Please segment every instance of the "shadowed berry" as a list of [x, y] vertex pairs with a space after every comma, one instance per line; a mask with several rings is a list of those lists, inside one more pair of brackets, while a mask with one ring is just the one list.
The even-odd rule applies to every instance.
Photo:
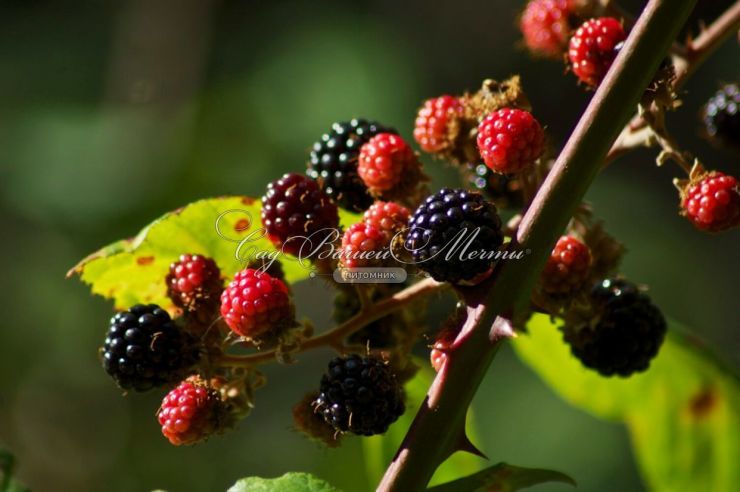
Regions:
[[569, 18], [572, 14], [569, 4], [569, 0], [531, 0], [527, 5], [520, 19], [520, 29], [523, 35], [525, 44], [529, 50], [535, 54], [551, 58], [560, 58], [566, 49], [570, 32]]
[[720, 89], [707, 103], [703, 111], [703, 117], [705, 124], [707, 134], [712, 138], [731, 146], [740, 147], [740, 89], [737, 84], [727, 84]]
[[423, 150], [430, 153], [438, 152], [445, 149], [450, 144], [448, 136], [448, 128], [451, 118], [462, 113], [463, 107], [458, 98], [450, 95], [443, 95], [438, 97], [427, 100], [419, 111], [415, 121], [414, 138]]
[[590, 274], [591, 254], [589, 248], [584, 243], [572, 236], [561, 236], [548, 259], [542, 274], [542, 288], [544, 292], [557, 296], [568, 296], [580, 290], [588, 280]]
[[168, 295], [175, 305], [189, 311], [195, 311], [210, 304], [219, 297], [223, 289], [223, 285], [218, 267], [212, 259], [200, 255], [182, 254], [176, 263], [171, 264], [166, 280], [168, 291]]
[[564, 328], [565, 340], [570, 344], [572, 353], [587, 367], [595, 370], [605, 376], [619, 375], [624, 377], [646, 370], [662, 344], [666, 331], [666, 323], [659, 309], [653, 305], [649, 297], [638, 290], [636, 286], [626, 281], [617, 279], [608, 279], [596, 285], [591, 294], [593, 317], [586, 324], [566, 324]]

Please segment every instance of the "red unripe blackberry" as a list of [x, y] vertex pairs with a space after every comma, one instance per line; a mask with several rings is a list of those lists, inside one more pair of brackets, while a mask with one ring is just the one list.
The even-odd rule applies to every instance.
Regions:
[[214, 260], [201, 255], [184, 254], [179, 257], [178, 261], [171, 264], [166, 280], [168, 295], [175, 305], [189, 311], [195, 311], [210, 304], [219, 297], [223, 289], [220, 271]]
[[447, 354], [455, 340], [459, 334], [467, 317], [466, 309], [463, 303], [458, 303], [455, 310], [451, 316], [447, 318], [439, 330], [436, 336], [430, 352], [430, 361], [432, 366], [436, 372], [440, 371], [447, 359]]
[[190, 445], [206, 439], [220, 428], [224, 412], [223, 403], [217, 390], [211, 388], [199, 376], [192, 376], [170, 391], [164, 398], [157, 414], [158, 421], [161, 427], [162, 433], [173, 445]]
[[708, 136], [730, 146], [740, 147], [740, 87], [736, 84], [727, 84], [720, 89], [707, 103], [703, 110], [703, 116]]
[[377, 264], [380, 260], [373, 255], [373, 257], [360, 257], [364, 253], [380, 253], [387, 248], [389, 241], [384, 232], [372, 225], [364, 222], [360, 222], [352, 225], [346, 230], [342, 238], [341, 251], [341, 262], [344, 267], [352, 269]]
[[462, 113], [463, 107], [459, 98], [449, 95], [444, 95], [427, 100], [419, 111], [415, 121], [414, 138], [423, 150], [430, 153], [438, 152], [444, 149], [449, 145], [448, 128], [451, 118]]
[[361, 147], [359, 157], [358, 174], [372, 194], [379, 194], [392, 189], [401, 183], [405, 173], [418, 166], [418, 161], [411, 147], [398, 135], [391, 133], [380, 133], [371, 139]]
[[467, 281], [472, 282], [490, 270], [495, 260], [494, 255], [503, 242], [500, 219], [495, 205], [487, 201], [478, 193], [457, 189], [445, 188], [430, 196], [417, 208], [410, 220], [405, 244], [405, 248], [410, 252], [417, 267], [431, 275], [435, 280], [456, 283]]
[[380, 230], [390, 239], [406, 228], [410, 215], [410, 211], [405, 207], [393, 202], [376, 201], [365, 213], [362, 220], [367, 224], [371, 225]]
[[391, 128], [385, 127], [379, 123], [362, 119], [353, 119], [349, 121], [334, 123], [330, 132], [323, 135], [319, 141], [315, 143], [311, 152], [307, 171], [307, 175], [318, 182], [323, 191], [342, 208], [357, 212], [364, 210], [372, 203], [373, 199], [369, 194], [367, 188], [357, 174], [358, 155], [361, 146], [379, 133], [397, 133]]
[[666, 331], [666, 323], [660, 310], [653, 305], [649, 297], [640, 291], [635, 285], [621, 279], [607, 279], [595, 286], [591, 293], [592, 317], [584, 323], [566, 323], [563, 329], [566, 342], [570, 344], [572, 353], [587, 367], [595, 370], [605, 376], [619, 375], [624, 377], [646, 370], [662, 344]]
[[453, 330], [444, 330], [438, 334], [430, 351], [430, 361], [432, 366], [436, 372], [439, 372], [446, 361], [447, 357], [447, 352], [457, 336], [457, 333]]
[[[279, 179], [270, 183], [265, 194], [262, 199], [262, 222], [268, 236], [275, 245], [282, 248], [284, 252], [297, 256], [305, 242], [303, 238], [325, 229], [334, 229], [338, 227], [339, 221], [337, 207], [326, 195], [312, 179], [298, 174], [291, 173], [284, 175]], [[313, 248], [305, 247], [304, 252], [309, 252]]]
[[482, 120], [478, 127], [477, 144], [480, 155], [487, 166], [496, 173], [509, 174], [517, 173], [530, 166], [541, 156], [544, 150], [545, 137], [544, 132], [538, 121], [527, 111], [516, 109], [505, 108], [492, 113]]
[[617, 54], [616, 47], [627, 38], [621, 23], [617, 19], [609, 17], [591, 19], [583, 23], [577, 30], [570, 41], [568, 53], [572, 71], [581, 81], [593, 87], [597, 86], [605, 76]]
[[393, 372], [385, 362], [375, 357], [363, 357], [354, 354], [348, 356], [338, 357], [330, 361], [327, 371], [321, 379], [320, 392], [314, 403], [315, 411], [323, 416], [324, 420], [336, 430], [367, 436], [384, 433], [388, 428], [405, 411], [402, 388]]
[[713, 232], [720, 232], [740, 225], [740, 187], [736, 178], [717, 171], [713, 171], [689, 183], [683, 192], [681, 204], [682, 212], [698, 229]]
[[287, 286], [280, 280], [272, 277], [267, 273], [247, 268], [237, 273], [234, 278], [223, 292], [221, 298], [221, 314], [232, 331], [241, 336], [256, 341], [280, 334], [285, 329], [295, 324], [294, 315], [294, 309], [290, 299]]
[[573, 236], [561, 236], [557, 242], [546, 264], [541, 277], [543, 291], [549, 294], [557, 296], [568, 296], [580, 290], [589, 279], [591, 259], [591, 254], [588, 246]]
[[569, 18], [572, 14], [568, 0], [531, 0], [525, 8], [520, 20], [520, 28], [524, 37], [525, 44], [530, 51], [539, 55], [551, 58], [560, 58], [566, 49], [570, 32]]
[[117, 383], [120, 387], [127, 390], [144, 391], [180, 380], [184, 374], [192, 368], [200, 357], [200, 348], [196, 340], [177, 326], [171, 319], [168, 313], [155, 304], [150, 305], [136, 305], [125, 311], [119, 312], [112, 317], [102, 351], [102, 363], [105, 370]]

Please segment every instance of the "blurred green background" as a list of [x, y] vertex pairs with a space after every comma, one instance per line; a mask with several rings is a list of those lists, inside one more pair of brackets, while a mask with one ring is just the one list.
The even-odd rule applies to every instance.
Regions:
[[[20, 478], [36, 490], [117, 491], [164, 489], [172, 491], [217, 491], [247, 475], [275, 476], [291, 470], [313, 472], [350, 492], [370, 489], [362, 473], [359, 440], [350, 438], [341, 450], [324, 451], [291, 429], [290, 406], [316, 383], [329, 353], [301, 356], [302, 370], [272, 366], [267, 373], [271, 383], [257, 394], [257, 407], [235, 432], [196, 447], [174, 448], [161, 437], [154, 416], [160, 394], [122, 396], [99, 366], [97, 356], [112, 304], [90, 296], [84, 285], [63, 275], [83, 256], [105, 244], [135, 233], [155, 216], [198, 198], [232, 193], [259, 196], [270, 179], [304, 167], [308, 148], [334, 121], [361, 115], [391, 124], [410, 139], [416, 108], [425, 97], [476, 89], [483, 77], [502, 78], [520, 72], [537, 114], [558, 144], [567, 136], [590, 97], [558, 63], [531, 60], [520, 48], [515, 16], [523, 1], [278, 1], [150, 0], [67, 2], [4, 0], [0, 5], [0, 188], [2, 323], [0, 338], [0, 445], [17, 453]], [[669, 316], [690, 327], [736, 369], [740, 363], [738, 290], [740, 235], [736, 232], [714, 237], [696, 232], [676, 214], [675, 168], [653, 166], [653, 151], [638, 151], [620, 160], [600, 177], [587, 196], [610, 230], [630, 248], [622, 269], [628, 277], [649, 285], [654, 299]], [[475, 399], [481, 447], [494, 462], [558, 469], [576, 477], [580, 490], [618, 491], [643, 489], [624, 429], [568, 407], [506, 348]], [[669, 122], [682, 144], [702, 157], [707, 166], [738, 174], [738, 156], [710, 146], [698, 137], [698, 109], [720, 82], [739, 78], [738, 43], [728, 42], [688, 84], [684, 107]], [[330, 291], [298, 284], [299, 312], [327, 326]], [[728, 1], [705, 2], [691, 21], [710, 20]], [[437, 187], [456, 176], [438, 162], [426, 162]], [[446, 315], [444, 302], [429, 313], [431, 326]], [[537, 490], [571, 490], [564, 485], [544, 485]], [[623, 2], [635, 13], [642, 2]]]

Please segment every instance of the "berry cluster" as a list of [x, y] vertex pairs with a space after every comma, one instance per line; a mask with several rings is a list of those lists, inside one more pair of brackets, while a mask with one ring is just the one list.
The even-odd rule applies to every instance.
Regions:
[[[156, 414], [163, 434], [173, 445], [192, 445], [233, 426], [253, 405], [253, 392], [266, 382], [256, 366], [268, 361], [292, 362], [297, 353], [319, 346], [330, 346], [342, 355], [331, 360], [315, 391], [307, 393], [292, 412], [296, 427], [311, 438], [335, 447], [345, 432], [366, 436], [384, 433], [405, 411], [403, 384], [417, 369], [410, 355], [425, 328], [420, 299], [408, 300], [416, 287], [448, 282], [460, 299], [457, 309], [432, 338], [429, 364], [443, 376], [458, 356], [473, 323], [461, 334], [470, 306], [464, 305], [497, 280], [489, 275], [527, 239], [517, 231], [523, 214], [550, 170], [554, 145], [535, 116], [517, 75], [502, 82], [487, 79], [476, 93], [446, 94], [425, 100], [415, 116], [413, 138], [422, 151], [457, 168], [465, 186], [429, 192], [420, 156], [396, 129], [362, 118], [337, 123], [312, 146], [305, 174], [288, 173], [268, 184], [261, 202], [261, 226], [276, 251], [312, 263], [312, 276], [342, 277], [336, 288], [334, 320], [339, 326], [314, 336], [311, 323], [297, 323], [291, 289], [279, 262], [256, 258], [240, 268], [222, 272], [213, 257], [183, 251], [162, 275], [169, 305], [138, 304], [113, 316], [101, 353], [103, 368], [123, 390], [145, 391], [159, 387], [169, 389]], [[664, 317], [648, 296], [635, 285], [616, 276], [623, 249], [593, 217], [591, 208], [581, 204], [551, 251], [530, 298], [530, 309], [563, 319], [564, 340], [584, 366], [607, 376], [627, 376], [646, 369], [658, 352], [666, 332]], [[539, 56], [567, 59], [575, 76], [591, 89], [600, 85], [628, 36], [621, 19], [602, 16], [606, 10], [584, 9], [590, 2], [571, 0], [529, 0], [518, 22], [528, 49]], [[717, 171], [706, 171], [697, 163], [686, 180], [679, 180], [681, 214], [702, 231], [719, 232], [740, 226], [740, 186], [736, 178]], [[707, 103], [702, 113], [710, 138], [734, 146], [738, 141], [738, 85], [727, 85]], [[644, 92], [644, 111], [665, 111], [676, 106], [677, 90], [661, 79]], [[405, 270], [403, 284], [352, 284], [359, 268], [391, 266]], [[641, 113], [643, 127], [665, 146], [671, 143], [659, 125]], [[227, 353], [233, 344], [252, 352], [245, 355]], [[511, 214], [504, 225], [498, 211], [505, 207]], [[528, 309], [511, 317], [518, 321], [531, 313]], [[420, 272], [433, 278], [416, 285]], [[663, 154], [684, 158], [671, 148]], [[344, 214], [340, 225], [340, 208], [358, 215]]]

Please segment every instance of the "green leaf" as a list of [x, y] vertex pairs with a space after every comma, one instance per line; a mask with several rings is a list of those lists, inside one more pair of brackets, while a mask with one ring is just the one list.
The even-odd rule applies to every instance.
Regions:
[[670, 331], [657, 357], [646, 372], [627, 378], [605, 378], [585, 368], [571, 355], [556, 326], [545, 315], [537, 315], [529, 325], [529, 333], [521, 336], [513, 344], [516, 352], [566, 401], [599, 417], [624, 422], [629, 430], [642, 473], [651, 489], [659, 490], [734, 490], [740, 482], [740, 381], [695, 342]]
[[[174, 308], [167, 297], [164, 279], [170, 265], [182, 253], [203, 254], [214, 259], [227, 279], [244, 266], [240, 260], [250, 259], [250, 251], [276, 253], [275, 246], [259, 232], [261, 228], [260, 216], [261, 206], [260, 201], [244, 196], [229, 196], [196, 201], [182, 208], [164, 215], [147, 226], [135, 238], [119, 240], [88, 256], [69, 271], [68, 276], [76, 274], [91, 287], [92, 292], [115, 300], [115, 306], [122, 309], [137, 303], [156, 303], [168, 309]], [[288, 282], [296, 282], [309, 276], [309, 268], [300, 264], [297, 259], [286, 255], [279, 255]], [[342, 223], [347, 224], [360, 220], [358, 215], [340, 212]]]
[[560, 472], [541, 469], [525, 468], [509, 465], [505, 463], [500, 463], [491, 467], [469, 476], [427, 489], [430, 492], [512, 492], [543, 483], [556, 481], [576, 485], [575, 480]]
[[236, 482], [227, 492], [341, 492], [326, 482], [311, 475], [306, 473], [287, 473], [280, 477], [270, 479], [257, 477], [244, 478]]
[[0, 448], [0, 492], [29, 492], [30, 490], [19, 482], [14, 478], [15, 466], [15, 457], [7, 449]]
[[[412, 422], [416, 412], [424, 400], [426, 393], [434, 378], [435, 374], [427, 361], [415, 360], [420, 368], [415, 377], [406, 384], [406, 412], [390, 428], [384, 435], [362, 438], [363, 448], [367, 473], [371, 483], [379, 483], [388, 465], [391, 461], [402, 441]], [[487, 461], [469, 453], [457, 452], [445, 461], [437, 470], [429, 484], [434, 484], [446, 482], [479, 471]], [[469, 411], [466, 426], [466, 432], [469, 438], [475, 443], [477, 439], [472, 411]]]

